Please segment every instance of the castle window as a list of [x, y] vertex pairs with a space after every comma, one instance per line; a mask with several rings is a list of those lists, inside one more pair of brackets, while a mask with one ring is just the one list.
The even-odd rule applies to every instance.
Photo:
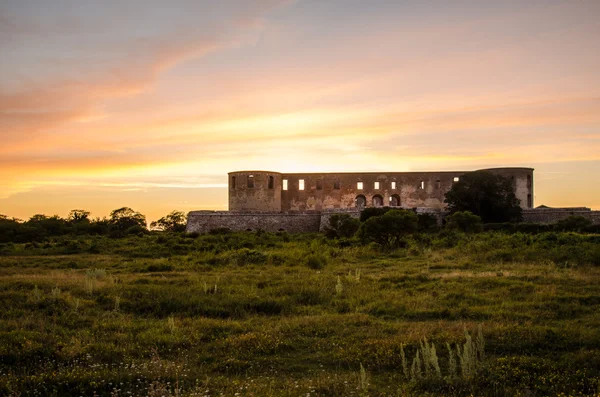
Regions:
[[530, 188], [532, 187], [532, 179], [531, 175], [527, 175], [527, 187]]
[[374, 181], [374, 189], [376, 190], [380, 189], [380, 182], [376, 181], [375, 183]]
[[268, 176], [268, 189], [273, 189], [274, 185], [274, 177], [272, 176]]
[[364, 208], [366, 205], [366, 197], [362, 195], [358, 195], [357, 197], [356, 195], [355, 203], [356, 207], [360, 208]]
[[441, 188], [441, 182], [440, 180], [436, 180], [436, 188], [439, 189]]
[[322, 180], [318, 179], [316, 182], [316, 189], [318, 190], [322, 190]]
[[300, 179], [299, 182], [299, 190], [304, 190], [305, 188], [305, 181], [302, 179]]
[[401, 206], [400, 205], [400, 199], [399, 195], [395, 194], [389, 198], [390, 204], [390, 206], [395, 207]]
[[372, 205], [375, 207], [382, 207], [383, 205], [383, 197], [380, 195], [374, 195], [372, 199]]
[[338, 190], [340, 189], [340, 182], [336, 180], [337, 181], [334, 181], [333, 189]]
[[455, 182], [457, 182], [461, 179], [458, 177], [454, 177], [453, 180]]
[[287, 191], [288, 189], [288, 181], [287, 179], [283, 179], [282, 184], [282, 190], [283, 190]]
[[532, 196], [533, 195], [529, 194], [527, 196], [527, 206], [528, 208], [532, 208], [533, 206], [532, 200]]
[[392, 181], [391, 184], [391, 189], [394, 190], [396, 189], [396, 181]]
[[358, 190], [362, 190], [363, 188], [363, 182], [357, 182], [357, 188]]
[[231, 188], [234, 189], [236, 188], [236, 178], [237, 177], [233, 176], [231, 178]]
[[252, 175], [248, 175], [247, 183], [247, 187], [250, 188], [254, 188], [254, 176]]
[[425, 181], [420, 181], [419, 185], [419, 189], [422, 190], [426, 189], [425, 188]]

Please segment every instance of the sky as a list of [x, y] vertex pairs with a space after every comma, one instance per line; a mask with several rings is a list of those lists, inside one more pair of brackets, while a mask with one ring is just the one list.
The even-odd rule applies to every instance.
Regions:
[[250, 0], [102, 0], [0, 0], [0, 214], [26, 219], [35, 214], [66, 216], [71, 209], [87, 209], [96, 217], [106, 216], [114, 209], [127, 206], [145, 214], [150, 222], [174, 210], [227, 209], [227, 172], [248, 169], [289, 172], [474, 170], [489, 167], [520, 166], [534, 168], [534, 205], [600, 207], [600, 0], [495, 1], [473, 0]]

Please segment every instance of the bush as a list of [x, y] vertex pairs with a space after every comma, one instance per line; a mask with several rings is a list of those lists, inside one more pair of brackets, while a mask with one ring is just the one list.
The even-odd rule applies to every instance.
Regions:
[[306, 257], [306, 264], [309, 268], [317, 270], [321, 269], [325, 267], [327, 263], [327, 259], [324, 255], [318, 254], [312, 254]]
[[330, 217], [329, 221], [329, 225], [325, 229], [325, 233], [326, 237], [331, 238], [349, 238], [353, 236], [358, 230], [360, 226], [360, 222], [358, 219], [354, 218], [348, 214], [335, 214]]
[[581, 231], [592, 225], [592, 221], [589, 219], [582, 216], [569, 216], [568, 218], [558, 221], [555, 225], [555, 229], [562, 231]]
[[359, 238], [366, 242], [374, 242], [385, 248], [398, 248], [402, 243], [402, 238], [406, 235], [416, 231], [418, 227], [418, 220], [417, 216], [414, 212], [407, 210], [391, 210], [380, 216], [371, 217], [361, 225], [358, 234]]
[[438, 227], [437, 218], [431, 214], [423, 213], [424, 214], [419, 214], [417, 215], [418, 221], [418, 226], [419, 230], [424, 231], [428, 231], [437, 230]]
[[377, 216], [380, 216], [386, 213], [392, 209], [389, 207], [370, 207], [362, 210], [360, 214], [360, 222], [366, 222], [369, 218]]
[[446, 227], [449, 229], [454, 229], [472, 233], [475, 232], [479, 232], [483, 230], [482, 221], [480, 217], [468, 211], [459, 211], [451, 215], [446, 218]]

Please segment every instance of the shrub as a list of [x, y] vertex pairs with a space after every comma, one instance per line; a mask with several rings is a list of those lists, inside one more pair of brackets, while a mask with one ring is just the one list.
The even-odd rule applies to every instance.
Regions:
[[317, 270], [321, 269], [325, 267], [327, 263], [327, 259], [324, 255], [318, 254], [312, 254], [306, 257], [306, 264], [309, 268]]
[[451, 215], [446, 218], [446, 227], [449, 229], [453, 229], [460, 230], [466, 232], [479, 232], [483, 230], [482, 222], [480, 217], [468, 211], [459, 211]]
[[558, 221], [555, 225], [556, 229], [562, 231], [580, 231], [592, 225], [592, 221], [589, 219], [582, 216], [569, 216], [568, 218]]
[[386, 213], [392, 209], [389, 207], [370, 207], [362, 210], [360, 214], [360, 222], [366, 222], [369, 218], [377, 216], [380, 216]]
[[436, 230], [438, 226], [437, 219], [436, 217], [430, 214], [424, 213], [423, 214], [419, 214], [417, 215], [418, 221], [418, 226], [419, 230], [426, 231]]
[[385, 248], [398, 248], [402, 243], [402, 237], [417, 230], [418, 226], [418, 220], [417, 216], [414, 212], [406, 210], [390, 210], [382, 215], [369, 218], [361, 226], [358, 233], [360, 239], [367, 242], [374, 242]]
[[329, 221], [329, 225], [325, 229], [325, 233], [326, 237], [331, 238], [349, 238], [353, 236], [358, 230], [360, 226], [360, 222], [358, 219], [354, 218], [348, 214], [335, 214], [330, 217]]

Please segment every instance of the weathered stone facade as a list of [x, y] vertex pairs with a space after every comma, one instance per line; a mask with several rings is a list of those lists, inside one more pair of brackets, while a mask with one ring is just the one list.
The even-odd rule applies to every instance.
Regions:
[[[387, 206], [414, 209], [419, 213], [432, 213], [441, 224], [445, 209], [444, 196], [466, 171], [424, 172], [319, 173], [293, 173], [289, 174], [266, 171], [239, 171], [229, 173], [229, 211], [193, 211], [188, 214], [187, 232], [204, 232], [218, 228], [226, 228], [236, 231], [253, 230], [299, 232], [315, 232], [322, 230], [333, 213], [346, 213], [358, 218], [362, 208]], [[523, 209], [531, 209], [533, 205], [533, 168], [494, 168], [485, 170], [512, 179], [517, 197]]]
[[570, 208], [540, 208], [523, 210], [523, 221], [530, 223], [540, 223], [549, 224], [554, 223], [572, 216], [581, 216], [591, 220], [593, 224], [600, 224], [600, 211], [593, 211], [589, 208], [583, 207], [572, 207]]
[[[409, 208], [422, 208], [445, 209], [444, 196], [466, 171], [422, 172], [381, 172], [359, 173], [295, 173], [287, 174], [268, 171], [240, 171], [229, 173], [229, 211], [302, 211], [387, 206]], [[494, 168], [484, 170], [507, 177], [513, 181], [516, 195], [524, 209], [533, 208], [533, 168]]]

